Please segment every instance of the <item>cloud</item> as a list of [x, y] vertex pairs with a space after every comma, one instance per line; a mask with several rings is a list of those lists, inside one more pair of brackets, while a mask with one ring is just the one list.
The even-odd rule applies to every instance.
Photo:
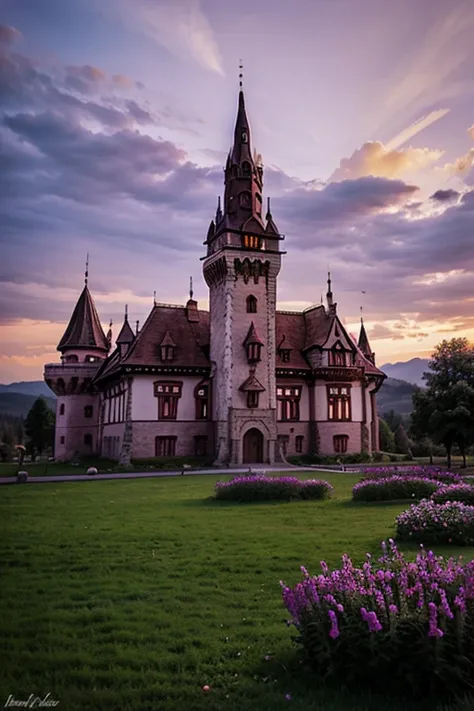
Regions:
[[329, 178], [329, 182], [358, 178], [364, 176], [376, 176], [388, 178], [398, 177], [403, 174], [416, 172], [436, 162], [442, 155], [442, 151], [425, 148], [408, 148], [404, 150], [390, 150], [380, 142], [366, 142], [361, 148], [354, 151], [351, 157], [342, 159], [339, 166]]
[[7, 44], [11, 44], [18, 39], [22, 37], [21, 33], [17, 29], [13, 27], [0, 24], [0, 43]]
[[431, 195], [431, 199], [435, 201], [442, 202], [442, 203], [456, 201], [460, 197], [460, 193], [453, 189], [438, 189], [435, 193]]
[[182, 57], [183, 53], [204, 67], [220, 74], [224, 75], [222, 60], [216, 37], [212, 28], [201, 6], [200, 0], [161, 0], [157, 3], [153, 0], [125, 0], [122, 6], [127, 17], [136, 23], [149, 35], [156, 41], [178, 57]]
[[430, 112], [427, 116], [420, 118], [398, 134], [386, 144], [386, 150], [390, 152], [398, 148], [410, 139], [446, 115], [451, 110], [447, 109], [441, 109]]
[[474, 149], [469, 149], [466, 154], [457, 158], [454, 162], [450, 163], [446, 163], [443, 168], [448, 174], [464, 177], [469, 173], [474, 164]]

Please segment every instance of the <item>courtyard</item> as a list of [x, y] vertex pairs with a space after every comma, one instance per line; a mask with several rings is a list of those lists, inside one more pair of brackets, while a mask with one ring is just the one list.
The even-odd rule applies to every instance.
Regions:
[[[378, 555], [380, 541], [394, 535], [394, 516], [407, 507], [407, 503], [359, 504], [351, 502], [351, 489], [358, 475], [320, 474], [335, 487], [332, 500], [252, 504], [217, 503], [213, 499], [214, 483], [223, 476], [180, 477], [173, 479], [123, 480], [3, 487], [1, 506], [1, 556], [4, 568], [2, 601], [3, 659], [0, 689], [4, 703], [10, 694], [16, 699], [27, 699], [31, 694], [59, 700], [57, 708], [72, 711], [85, 709], [177, 711], [181, 709], [272, 711], [289, 708], [322, 711], [413, 711], [419, 709], [435, 711], [466, 711], [474, 706], [473, 700], [435, 707], [431, 701], [420, 705], [316, 687], [293, 645], [294, 628], [287, 627], [279, 580], [292, 584], [300, 579], [300, 564], [317, 573], [320, 559], [335, 567], [344, 551], [360, 564], [366, 552]], [[439, 547], [434, 552], [474, 559], [474, 548]], [[417, 547], [404, 546], [400, 549], [414, 555]]]

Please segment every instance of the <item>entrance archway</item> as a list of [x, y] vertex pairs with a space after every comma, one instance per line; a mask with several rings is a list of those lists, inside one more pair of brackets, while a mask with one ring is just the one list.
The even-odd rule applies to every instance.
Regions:
[[263, 463], [264, 436], [257, 428], [252, 428], [246, 432], [243, 438], [243, 463]]

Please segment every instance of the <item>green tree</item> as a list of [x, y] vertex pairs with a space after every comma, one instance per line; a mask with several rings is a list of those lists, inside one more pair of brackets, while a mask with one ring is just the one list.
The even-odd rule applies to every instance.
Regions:
[[49, 408], [44, 398], [40, 396], [34, 403], [27, 415], [25, 423], [25, 432], [28, 438], [28, 446], [33, 455], [37, 453], [41, 455], [44, 450], [53, 445], [54, 439], [55, 415]]
[[423, 376], [428, 387], [416, 391], [413, 396], [414, 410], [412, 414], [411, 432], [417, 439], [427, 435], [435, 442], [443, 444], [446, 451], [448, 467], [451, 467], [451, 455], [453, 446], [457, 444], [463, 456], [463, 466], [466, 467], [466, 448], [474, 442], [474, 349], [465, 338], [457, 338], [450, 341], [443, 341], [436, 349], [429, 363], [429, 370]]
[[393, 433], [395, 433], [399, 426], [403, 424], [403, 419], [401, 415], [397, 413], [393, 409], [383, 414], [383, 418], [386, 422]]
[[390, 453], [395, 451], [395, 438], [394, 434], [388, 424], [383, 418], [379, 418], [379, 434], [380, 450], [383, 452], [388, 452]]
[[396, 431], [394, 435], [395, 443], [395, 451], [400, 454], [411, 454], [411, 444], [403, 424], [400, 424]]

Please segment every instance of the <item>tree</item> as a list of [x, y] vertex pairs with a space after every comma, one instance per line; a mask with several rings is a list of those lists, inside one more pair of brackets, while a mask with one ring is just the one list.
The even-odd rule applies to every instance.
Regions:
[[383, 418], [386, 422], [393, 433], [395, 433], [399, 426], [403, 424], [403, 419], [401, 415], [397, 413], [393, 409], [383, 414]]
[[395, 451], [400, 454], [411, 454], [411, 444], [404, 427], [403, 424], [400, 424], [396, 431], [394, 436], [395, 442]]
[[379, 434], [380, 450], [383, 452], [395, 452], [395, 437], [387, 422], [383, 418], [379, 418]]
[[53, 445], [54, 438], [55, 416], [43, 397], [39, 397], [34, 403], [27, 415], [25, 423], [25, 432], [28, 438], [28, 445], [30, 450], [33, 454], [37, 453], [41, 455], [44, 450]]
[[457, 338], [450, 341], [443, 341], [436, 349], [429, 363], [429, 369], [423, 377], [427, 385], [426, 389], [417, 390], [413, 396], [414, 410], [412, 414], [411, 430], [415, 437], [428, 436], [445, 447], [447, 456], [447, 465], [451, 467], [451, 456], [453, 445], [457, 443], [463, 456], [463, 466], [466, 467], [466, 448], [474, 442], [474, 349], [465, 338]]

